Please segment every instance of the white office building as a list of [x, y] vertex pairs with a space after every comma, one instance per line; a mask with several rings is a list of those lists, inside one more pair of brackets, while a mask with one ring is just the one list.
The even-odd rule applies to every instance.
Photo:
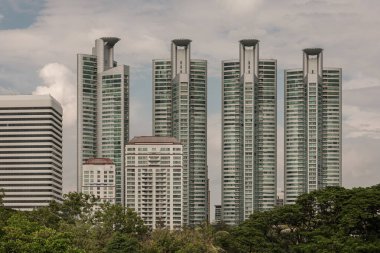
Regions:
[[185, 39], [177, 39], [172, 41], [171, 46], [171, 58], [162, 60], [153, 60], [153, 136], [172, 136], [178, 139], [183, 145], [183, 163], [184, 193], [183, 197], [184, 219], [184, 223], [188, 225], [193, 226], [209, 220], [208, 181], [207, 152], [207, 61], [203, 60], [192, 59], [190, 50], [191, 46], [191, 40]]
[[222, 221], [229, 225], [236, 225], [248, 218], [255, 211], [261, 211], [268, 210], [274, 207], [276, 202], [277, 182], [276, 172], [277, 164], [276, 140], [277, 136], [277, 105], [276, 101], [277, 77], [277, 61], [273, 59], [259, 59], [259, 41], [254, 39], [246, 39], [239, 42], [239, 60], [226, 60], [222, 62]]
[[49, 201], [62, 201], [62, 107], [54, 98], [48, 95], [43, 96], [35, 95], [10, 95], [6, 96], [0, 96], [0, 188], [4, 193], [3, 206], [21, 210], [31, 210], [38, 207], [49, 205]]
[[183, 224], [183, 175], [182, 146], [178, 140], [172, 137], [162, 137], [140, 136], [132, 139], [126, 146], [126, 165], [125, 169], [126, 181], [126, 197], [125, 201], [126, 207], [134, 209], [144, 221], [145, 224], [153, 229], [158, 228], [180, 229]]
[[116, 186], [116, 203], [123, 203], [124, 183], [124, 148], [129, 139], [129, 67], [125, 65], [118, 65], [114, 58], [114, 46], [119, 40], [119, 38], [111, 37], [105, 37], [96, 40], [91, 54], [78, 54], [77, 59], [77, 70], [78, 126], [78, 138], [77, 142], [78, 148], [77, 172], [78, 178], [78, 191], [82, 190], [82, 165], [89, 159], [97, 157], [105, 158], [109, 158], [114, 162], [116, 170], [115, 174]]
[[285, 193], [284, 200], [285, 204], [293, 204], [299, 195], [323, 188], [327, 186], [342, 186], [342, 84], [342, 70], [338, 68], [324, 68], [323, 63], [323, 50], [319, 48], [309, 48], [303, 50], [303, 68], [297, 69], [285, 70], [285, 134], [285, 173], [284, 177], [285, 183]]
[[99, 198], [99, 204], [108, 202], [115, 205], [115, 166], [110, 158], [93, 158], [88, 160], [83, 164], [82, 169], [83, 174], [82, 179], [82, 191], [83, 193], [92, 195]]

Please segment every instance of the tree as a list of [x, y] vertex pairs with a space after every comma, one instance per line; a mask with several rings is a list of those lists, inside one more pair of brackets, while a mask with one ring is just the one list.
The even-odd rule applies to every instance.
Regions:
[[168, 253], [172, 253], [176, 252], [181, 248], [182, 244], [180, 240], [179, 241], [178, 233], [180, 232], [171, 231], [167, 229], [163, 228], [165, 229], [157, 229], [152, 232], [150, 238], [143, 243], [143, 249], [142, 249], [144, 253], [157, 253], [161, 252]]
[[118, 232], [116, 232], [112, 237], [110, 241], [107, 244], [105, 248], [105, 252], [108, 253], [127, 253], [136, 252], [136, 253], [140, 251], [140, 247], [138, 239], [136, 237], [129, 234], [125, 234]]
[[62, 253], [66, 252], [77, 253], [84, 252], [72, 245], [72, 235], [68, 232], [61, 233], [49, 228], [40, 225], [36, 222], [29, 221], [26, 215], [20, 212], [11, 216], [8, 220], [8, 224], [4, 227], [5, 235], [1, 238], [0, 247], [1, 252], [12, 252], [16, 253], [37, 252], [51, 252]]
[[118, 204], [114, 205], [107, 203], [101, 206], [101, 210], [97, 211], [95, 216], [97, 221], [101, 226], [105, 233], [118, 232], [129, 234], [136, 236], [140, 238], [146, 235], [149, 230], [147, 226], [145, 226], [143, 221], [132, 209], [126, 208]]

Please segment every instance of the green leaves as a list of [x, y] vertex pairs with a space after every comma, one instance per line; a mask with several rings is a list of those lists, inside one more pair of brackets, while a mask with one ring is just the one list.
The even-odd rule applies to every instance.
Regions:
[[108, 242], [106, 247], [105, 250], [106, 253], [122, 253], [139, 252], [140, 247], [139, 242], [137, 238], [131, 235], [118, 232], [116, 232], [112, 237], [110, 241]]
[[106, 253], [110, 252], [165, 253], [190, 253], [198, 252], [219, 253], [272, 252], [276, 253], [289, 252], [380, 252], [380, 184], [372, 187], [364, 188], [345, 189], [340, 187], [331, 187], [300, 196], [295, 205], [289, 205], [262, 212], [255, 212], [239, 226], [229, 227], [222, 224], [211, 226], [205, 223], [195, 228], [184, 228], [180, 231], [172, 231], [162, 228], [150, 231], [141, 218], [135, 212], [120, 205], [102, 204], [99, 210], [93, 209], [98, 200], [92, 196], [79, 193], [66, 194], [62, 203], [53, 202], [47, 207], [40, 208], [30, 212], [21, 212], [7, 209], [0, 205], [0, 252], [21, 253], [37, 252], [46, 253], [78, 253], [87, 252]]
[[237, 242], [238, 252], [368, 252], [380, 251], [380, 185], [371, 187], [365, 188], [346, 189], [339, 187], [332, 187], [302, 195], [298, 199], [295, 205], [290, 205], [264, 212], [257, 212], [251, 215], [249, 219], [232, 230], [233, 240]]
[[8, 220], [8, 224], [3, 229], [5, 233], [2, 237], [0, 243], [0, 249], [4, 252], [26, 252], [52, 252], [56, 253], [73, 252], [83, 252], [72, 245], [72, 235], [68, 232], [59, 232], [53, 229], [42, 226], [35, 222], [30, 221], [25, 214], [20, 212], [13, 215]]

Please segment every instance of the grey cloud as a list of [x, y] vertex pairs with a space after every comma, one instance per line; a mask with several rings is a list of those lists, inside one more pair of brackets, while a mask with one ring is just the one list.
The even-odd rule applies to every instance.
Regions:
[[380, 140], [367, 137], [362, 137], [360, 138], [348, 138], [344, 139], [343, 146], [343, 185], [347, 187], [354, 187], [375, 185], [380, 183], [379, 162], [378, 154], [380, 149]]

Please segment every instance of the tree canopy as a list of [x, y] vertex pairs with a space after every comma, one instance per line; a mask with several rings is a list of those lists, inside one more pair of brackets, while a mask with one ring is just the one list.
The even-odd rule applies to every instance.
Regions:
[[64, 252], [71, 253], [96, 252], [181, 253], [214, 253], [293, 252], [305, 252], [309, 253], [320, 252], [380, 252], [380, 185], [364, 188], [345, 189], [340, 187], [330, 187], [299, 196], [295, 204], [278, 207], [268, 211], [254, 213], [245, 221], [236, 227], [229, 227], [223, 224], [211, 225], [205, 223], [195, 228], [184, 227], [181, 231], [171, 231], [164, 228], [151, 231], [144, 224], [142, 220], [135, 212], [120, 205], [105, 204], [95, 210], [96, 198], [80, 193], [65, 194], [62, 203], [52, 202], [49, 206], [36, 209], [29, 212], [16, 211], [4, 207], [0, 198], [0, 252], [22, 253], [27, 252]]

